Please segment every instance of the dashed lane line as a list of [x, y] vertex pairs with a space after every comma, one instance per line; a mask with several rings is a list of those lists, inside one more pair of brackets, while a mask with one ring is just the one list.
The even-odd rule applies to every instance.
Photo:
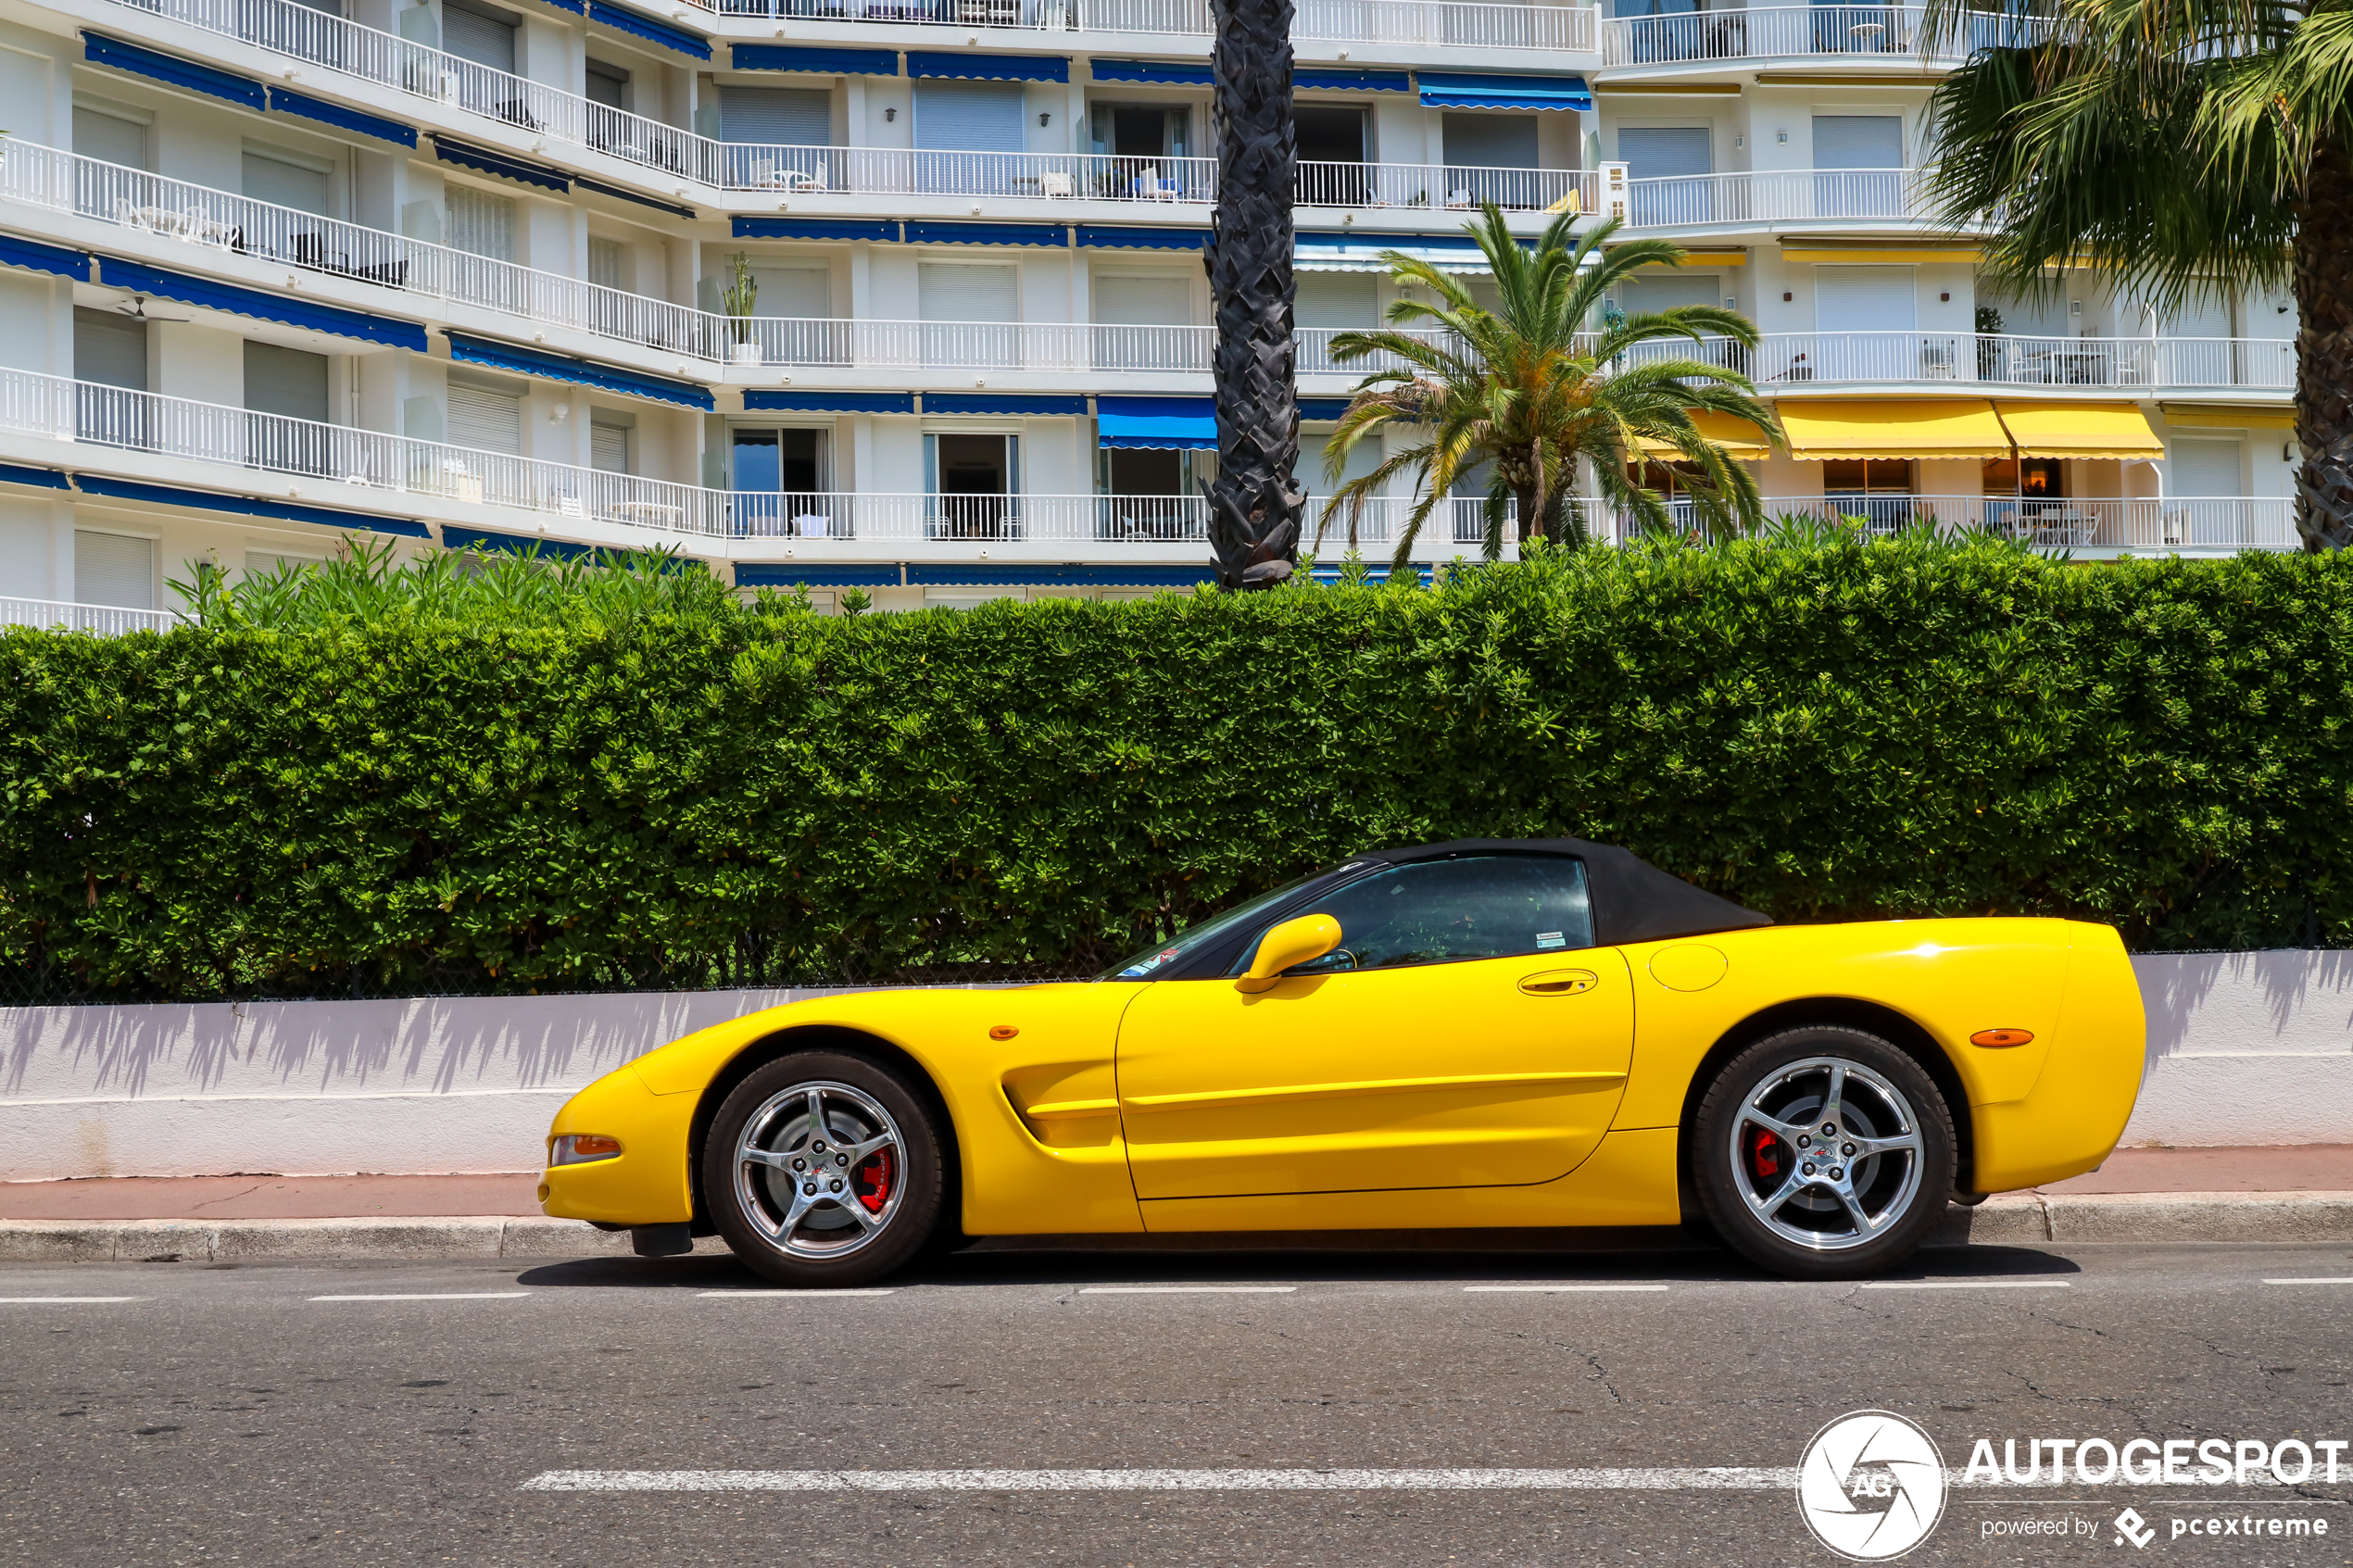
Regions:
[[1930, 1290], [1998, 1288], [2044, 1289], [2072, 1287], [2070, 1280], [2007, 1279], [1982, 1279], [1978, 1280], [1926, 1281], [1869, 1281], [1861, 1283], [1858, 1288], [1882, 1290]]
[[2274, 1286], [2353, 1286], [2353, 1276], [2318, 1276], [2314, 1277], [2294, 1277], [2264, 1278], [2262, 1283]]
[[727, 1491], [826, 1492], [1044, 1492], [1435, 1490], [1788, 1490], [1795, 1486], [1797, 1471], [1785, 1468], [1702, 1467], [1698, 1468], [1528, 1469], [1009, 1469], [858, 1471], [547, 1471], [522, 1482], [521, 1489], [550, 1492]]
[[147, 1298], [124, 1296], [54, 1296], [50, 1297], [0, 1297], [0, 1304], [18, 1305], [55, 1304], [112, 1304], [140, 1301]]
[[382, 1293], [371, 1294], [340, 1294], [315, 1296], [306, 1299], [314, 1302], [354, 1302], [437, 1300], [504, 1299], [522, 1298], [534, 1293], [525, 1291], [509, 1292]]
[[1664, 1284], [1556, 1283], [1553, 1284], [1501, 1284], [1466, 1286], [1462, 1288], [1466, 1293], [1655, 1293], [1667, 1291], [1669, 1287]]
[[889, 1296], [896, 1292], [891, 1288], [799, 1289], [783, 1288], [777, 1289], [742, 1288], [701, 1291], [697, 1293], [698, 1298], [719, 1299], [755, 1299], [776, 1298], [790, 1299]]
[[1169, 1295], [1224, 1294], [1243, 1295], [1295, 1293], [1298, 1287], [1294, 1286], [1082, 1286], [1077, 1293], [1084, 1295]]

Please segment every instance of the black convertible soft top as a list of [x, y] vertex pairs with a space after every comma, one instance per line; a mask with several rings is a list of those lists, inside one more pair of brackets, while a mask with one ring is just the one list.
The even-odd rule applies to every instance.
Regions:
[[1359, 854], [1351, 862], [1405, 863], [1475, 855], [1549, 854], [1578, 858], [1585, 863], [1597, 946], [1610, 946], [1771, 925], [1772, 920], [1647, 864], [1625, 848], [1572, 838], [1532, 840], [1477, 839]]

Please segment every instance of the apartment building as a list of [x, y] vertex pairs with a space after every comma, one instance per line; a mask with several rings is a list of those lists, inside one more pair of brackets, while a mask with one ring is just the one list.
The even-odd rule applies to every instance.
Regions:
[[[1210, 308], [1202, 262], [1216, 187], [1205, 0], [0, 0], [0, 589], [16, 617], [118, 625], [168, 613], [196, 559], [239, 573], [325, 556], [359, 530], [409, 551], [660, 547], [700, 558], [741, 588], [806, 584], [822, 604], [855, 585], [886, 608], [1161, 591], [1207, 577], [1201, 483], [1214, 470]], [[1793, 445], [1755, 458], [1776, 508], [1829, 508], [1892, 528], [1930, 517], [2007, 527], [2090, 554], [2289, 546], [2291, 317], [2285, 298], [2245, 291], [2163, 319], [2082, 272], [2016, 299], [1980, 285], [1975, 241], [1928, 219], [1917, 176], [1940, 58], [1906, 7], [1831, 6], [1708, 11], [1428, 0], [1304, 0], [1297, 21], [1299, 331], [1304, 478], [1325, 491], [1320, 451], [1359, 369], [1332, 364], [1332, 334], [1378, 320], [1394, 290], [1377, 256], [1399, 247], [1482, 282], [1462, 221], [1487, 200], [1531, 235], [1558, 213], [1611, 214], [1691, 247], [1692, 264], [1631, 283], [1620, 309], [1718, 298], [1756, 318], [1761, 348], [1715, 344], [1775, 398]], [[1431, 561], [1476, 549], [1468, 505], [1444, 511], [1416, 549]], [[1385, 557], [1410, 495], [1395, 495], [1356, 521], [1354, 544]]]

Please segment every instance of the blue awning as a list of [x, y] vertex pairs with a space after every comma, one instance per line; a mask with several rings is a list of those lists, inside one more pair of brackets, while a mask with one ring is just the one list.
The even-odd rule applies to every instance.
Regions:
[[824, 219], [796, 220], [736, 216], [731, 224], [734, 238], [837, 241], [870, 241], [895, 243], [900, 237], [900, 223], [890, 220]]
[[1426, 107], [1443, 107], [1592, 111], [1594, 107], [1593, 96], [1584, 77], [1574, 75], [1515, 75], [1475, 73], [1441, 73], [1417, 71], [1421, 103]]
[[587, 15], [592, 21], [606, 25], [697, 59], [710, 62], [712, 56], [709, 43], [698, 35], [602, 0], [588, 0]]
[[375, 343], [422, 353], [428, 348], [424, 329], [417, 324], [352, 309], [211, 281], [112, 257], [99, 257], [102, 286], [166, 298], [197, 307], [246, 316], [362, 342]]
[[899, 54], [894, 50], [761, 44], [738, 43], [732, 49], [732, 66], [736, 70], [801, 72], [897, 77], [900, 74]]
[[419, 144], [414, 128], [387, 119], [346, 107], [274, 85], [269, 89], [270, 107], [274, 111], [290, 114], [412, 148]]
[[696, 383], [581, 359], [544, 350], [447, 332], [452, 361], [475, 364], [533, 377], [566, 383], [714, 412], [716, 405], [709, 389]]
[[898, 563], [851, 563], [811, 565], [740, 562], [736, 565], [736, 586], [788, 588], [802, 583], [813, 588], [898, 586], [902, 584], [902, 569]]
[[906, 581], [910, 585], [988, 587], [1014, 586], [1075, 586], [1183, 587], [1215, 581], [1214, 568], [1207, 564], [1022, 564], [925, 562], [906, 565]]
[[1070, 60], [1060, 56], [909, 51], [906, 57], [909, 77], [922, 78], [1068, 82]]
[[88, 254], [0, 233], [0, 264], [44, 271], [84, 282], [92, 282], [92, 258]]
[[416, 521], [293, 503], [84, 475], [77, 476], [76, 486], [82, 493], [152, 504], [187, 507], [245, 516], [294, 521], [343, 530], [358, 530], [418, 538], [431, 538], [431, 530]]
[[441, 534], [444, 546], [450, 549], [471, 549], [485, 553], [534, 555], [551, 559], [571, 560], [588, 555], [591, 547], [581, 544], [535, 536], [524, 536], [475, 529], [462, 529], [445, 525]]
[[505, 153], [450, 139], [436, 133], [433, 134], [436, 156], [441, 160], [523, 183], [561, 193], [570, 192], [572, 180], [563, 171], [516, 157]]
[[1303, 420], [1337, 420], [1342, 418], [1352, 400], [1346, 397], [1301, 397], [1297, 399], [1300, 418]]
[[1206, 66], [1096, 58], [1089, 67], [1095, 82], [1164, 85], [1209, 86], [1214, 84], [1214, 72]]
[[1412, 92], [1413, 79], [1407, 72], [1348, 69], [1316, 68], [1294, 69], [1293, 89], [1392, 92]]
[[906, 243], [914, 244], [931, 243], [993, 245], [1067, 247], [1068, 229], [1061, 224], [1027, 223], [1000, 223], [910, 220], [904, 224]]
[[1131, 396], [1101, 396], [1097, 399], [1099, 444], [1102, 447], [1202, 449], [1215, 449], [1217, 439], [1214, 399], [1207, 396], [1161, 397]]
[[1114, 225], [1081, 225], [1077, 230], [1077, 245], [1084, 248], [1196, 251], [1206, 249], [1212, 232], [1207, 229], [1147, 228]]
[[586, 8], [584, 0], [547, 0], [548, 4], [575, 16], [585, 16]]
[[69, 489], [67, 474], [57, 470], [8, 463], [0, 463], [0, 482], [60, 490]]
[[743, 394], [747, 412], [817, 412], [913, 415], [916, 411], [913, 393], [795, 392], [754, 390]]
[[82, 34], [88, 61], [182, 89], [214, 97], [258, 111], [268, 108], [263, 83], [237, 74], [132, 44], [96, 32], [85, 31]]
[[1394, 250], [1448, 270], [1483, 272], [1490, 270], [1484, 255], [1468, 234], [1434, 235], [1302, 232], [1296, 235], [1294, 267], [1311, 270], [1386, 270], [1388, 264], [1379, 259], [1384, 252]]
[[679, 204], [660, 200], [624, 188], [574, 174], [572, 181], [577, 189], [600, 194], [692, 220], [699, 216], [694, 208]]
[[1081, 395], [982, 393], [925, 393], [923, 397], [923, 412], [928, 415], [991, 415], [1052, 417], [1086, 416], [1088, 400]]

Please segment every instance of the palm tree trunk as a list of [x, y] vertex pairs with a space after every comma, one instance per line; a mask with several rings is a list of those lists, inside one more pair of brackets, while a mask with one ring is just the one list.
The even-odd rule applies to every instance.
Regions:
[[1210, 537], [1221, 585], [1229, 591], [1271, 587], [1290, 576], [1296, 565], [1304, 493], [1297, 484], [1298, 418], [1292, 332], [1294, 304], [1292, 191], [1297, 150], [1292, 108], [1291, 0], [1215, 0], [1214, 90], [1219, 118], [1219, 185], [1208, 265], [1217, 322], [1214, 371], [1220, 471], [1208, 489]]
[[2347, 263], [2353, 251], [2353, 164], [2343, 143], [2330, 140], [2315, 150], [2299, 211], [2294, 248], [2294, 290], [2298, 310], [2296, 436], [2302, 456], [2297, 524], [2306, 550], [2317, 553], [2353, 546], [2353, 270]]

